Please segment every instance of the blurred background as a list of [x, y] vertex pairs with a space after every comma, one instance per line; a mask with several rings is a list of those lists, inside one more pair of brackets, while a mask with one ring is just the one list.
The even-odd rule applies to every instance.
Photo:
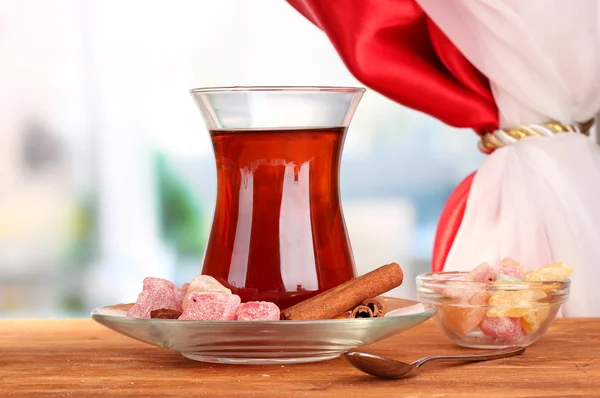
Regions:
[[[64, 317], [87, 316], [91, 307], [136, 299], [144, 276], [161, 276], [180, 284], [199, 273], [214, 206], [216, 185], [214, 160], [208, 134], [188, 91], [193, 87], [231, 85], [360, 85], [345, 68], [324, 34], [282, 0], [180, 0], [175, 2], [146, 0], [0, 0], [0, 317]], [[409, 282], [419, 273], [429, 270], [436, 221], [451, 190], [469, 173], [476, 169], [484, 157], [476, 150], [477, 136], [469, 130], [456, 130], [368, 91], [359, 107], [347, 137], [341, 171], [343, 207], [359, 273], [394, 260], [402, 264]], [[406, 283], [394, 293], [404, 297], [415, 297], [414, 284]]]

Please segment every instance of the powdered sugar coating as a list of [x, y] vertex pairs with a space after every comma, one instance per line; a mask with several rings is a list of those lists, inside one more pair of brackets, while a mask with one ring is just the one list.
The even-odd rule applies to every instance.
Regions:
[[225, 287], [221, 284], [214, 278], [210, 276], [206, 275], [200, 275], [193, 278], [187, 285], [187, 289], [184, 295], [183, 300], [183, 309], [187, 308], [188, 298], [191, 293], [214, 293], [231, 294], [231, 290]]
[[472, 296], [465, 299], [461, 298], [462, 305], [447, 305], [438, 307], [438, 315], [442, 322], [461, 335], [465, 335], [477, 327], [482, 321], [486, 315], [489, 294], [486, 290], [481, 290]]
[[521, 264], [517, 261], [508, 257], [502, 259], [500, 266], [500, 272], [505, 275], [510, 276], [519, 277], [523, 277], [523, 268]]
[[489, 264], [484, 262], [477, 267], [468, 274], [473, 278], [473, 280], [477, 282], [482, 282], [484, 283], [496, 281], [497, 276], [499, 271], [497, 267], [491, 267]]
[[474, 280], [472, 275], [468, 274], [464, 274], [447, 278], [448, 283], [445, 284], [441, 290], [440, 293], [446, 297], [454, 299], [458, 299], [464, 302], [468, 301], [472, 297], [478, 293], [481, 289], [481, 287], [472, 285], [473, 284], [453, 283], [454, 282], [473, 282]]
[[235, 320], [236, 311], [241, 301], [239, 296], [231, 294], [221, 293], [212, 293], [192, 292], [187, 297], [187, 304], [178, 320]]
[[176, 285], [169, 281], [161, 278], [148, 277], [143, 280], [143, 289], [133, 307], [128, 312], [127, 316], [132, 317], [148, 319], [151, 317], [151, 311], [161, 309], [169, 309], [178, 311], [182, 311], [182, 295], [181, 291]]
[[189, 285], [189, 283], [187, 282], [183, 284], [180, 289], [182, 294], [182, 298], [184, 298], [186, 296]]
[[265, 321], [280, 320], [280, 310], [277, 305], [271, 302], [267, 302], [263, 301], [259, 302], [250, 302], [239, 304], [236, 314], [236, 319], [242, 321]]
[[496, 282], [500, 282], [505, 283], [510, 282], [514, 283], [516, 282], [520, 282], [524, 281], [524, 279], [518, 276], [508, 275], [501, 272], [498, 275]]
[[508, 342], [517, 340], [526, 335], [523, 326], [521, 318], [509, 317], [502, 317], [498, 318], [494, 317], [485, 317], [481, 323], [480, 328], [483, 333], [488, 336], [500, 338]]

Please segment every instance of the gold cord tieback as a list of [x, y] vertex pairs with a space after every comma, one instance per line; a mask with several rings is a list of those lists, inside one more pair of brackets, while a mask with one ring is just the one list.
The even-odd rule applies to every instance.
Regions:
[[534, 124], [521, 126], [514, 128], [499, 129], [491, 133], [487, 133], [482, 136], [478, 145], [481, 151], [485, 153], [490, 153], [497, 149], [519, 140], [522, 138], [530, 136], [552, 136], [558, 133], [568, 132], [573, 133], [580, 133], [589, 136], [590, 130], [595, 122], [595, 117], [585, 122], [568, 125], [553, 121], [542, 124]]

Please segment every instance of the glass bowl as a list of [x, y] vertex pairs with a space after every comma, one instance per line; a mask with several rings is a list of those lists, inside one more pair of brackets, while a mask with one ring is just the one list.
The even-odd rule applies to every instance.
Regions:
[[309, 321], [196, 321], [161, 319], [142, 319], [127, 317], [127, 311], [133, 304], [119, 304], [100, 307], [92, 311], [91, 316], [97, 322], [117, 332], [132, 338], [149, 344], [179, 352], [189, 359], [205, 362], [237, 364], [287, 364], [319, 361], [336, 358], [343, 352], [378, 341], [413, 327], [431, 318], [436, 313], [433, 306], [410, 300], [384, 297], [389, 312], [382, 318], [314, 320]]
[[434, 318], [437, 325], [452, 342], [465, 347], [494, 349], [512, 346], [528, 346], [536, 342], [546, 331], [556, 316], [560, 306], [568, 300], [570, 280], [543, 282], [476, 282], [457, 280], [467, 274], [466, 272], [421, 273], [416, 279], [418, 295], [421, 302], [435, 306], [438, 312]]

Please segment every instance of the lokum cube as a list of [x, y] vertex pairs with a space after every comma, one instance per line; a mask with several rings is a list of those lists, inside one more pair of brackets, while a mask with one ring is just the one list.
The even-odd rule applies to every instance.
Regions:
[[467, 274], [454, 276], [449, 276], [437, 274], [436, 273], [431, 275], [431, 278], [436, 282], [430, 284], [429, 288], [436, 293], [441, 294], [448, 296], [446, 289], [448, 289], [446, 281], [462, 281], [467, 280]]
[[262, 301], [260, 302], [254, 301], [256, 302], [250, 302], [239, 304], [236, 314], [236, 319], [243, 321], [261, 321], [280, 320], [280, 309], [274, 303]]
[[525, 334], [522, 324], [521, 318], [507, 317], [485, 317], [481, 323], [480, 328], [483, 333], [488, 336], [500, 338], [506, 341], [515, 341], [524, 336]]
[[188, 290], [189, 282], [188, 284], [187, 282], [183, 284], [180, 289], [182, 293], [182, 297], [185, 297], [187, 293], [187, 288]]
[[528, 313], [532, 308], [536, 301], [545, 298], [546, 294], [540, 290], [527, 289], [514, 291], [508, 290], [501, 290], [493, 292], [489, 300], [489, 305], [493, 307], [487, 311], [487, 317], [521, 317]]
[[529, 334], [534, 333], [541, 325], [545, 319], [549, 316], [550, 312], [550, 305], [545, 305], [538, 308], [531, 310], [526, 314], [522, 316], [523, 326], [524, 330]]
[[567, 279], [573, 272], [573, 268], [572, 268], [560, 262], [548, 265], [547, 265], [535, 271], [529, 272], [526, 276], [526, 280], [530, 282], [542, 282], [561, 281]]
[[241, 301], [239, 296], [225, 293], [205, 293], [193, 292], [188, 295], [186, 307], [178, 320], [235, 320], [236, 311]]
[[152, 310], [165, 309], [182, 311], [182, 295], [180, 290], [176, 285], [169, 281], [161, 278], [148, 277], [143, 280], [143, 289], [133, 307], [128, 312], [127, 316], [139, 318], [150, 318]]
[[500, 272], [503, 274], [518, 277], [523, 277], [523, 268], [521, 264], [517, 261], [508, 257], [506, 257], [501, 260], [500, 267], [499, 273]]
[[446, 297], [460, 300], [465, 302], [467, 301], [481, 290], [481, 287], [472, 284], [464, 283], [459, 282], [473, 282], [474, 280], [472, 275], [468, 274], [462, 274], [464, 275], [453, 276], [446, 279], [446, 283], [442, 285], [443, 289], [441, 290], [441, 294]]
[[473, 280], [477, 282], [492, 282], [496, 280], [498, 271], [497, 269], [493, 268], [487, 263], [484, 262], [477, 267], [469, 273]]
[[185, 309], [189, 301], [188, 298], [191, 293], [216, 293], [231, 294], [231, 290], [225, 287], [212, 277], [207, 275], [200, 275], [193, 278], [189, 283], [185, 294], [183, 300], [183, 309]]
[[438, 314], [442, 322], [455, 330], [459, 334], [464, 335], [470, 332], [481, 323], [486, 314], [487, 310], [485, 306], [488, 302], [489, 294], [486, 290], [481, 290], [476, 294], [465, 302], [464, 305], [469, 305], [467, 306], [443, 305], [438, 307]]

